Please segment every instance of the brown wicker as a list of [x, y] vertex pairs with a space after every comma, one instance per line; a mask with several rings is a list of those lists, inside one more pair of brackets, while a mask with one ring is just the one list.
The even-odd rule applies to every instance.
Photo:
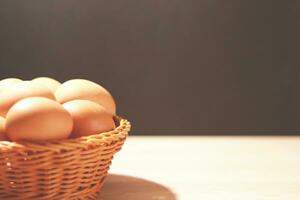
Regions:
[[96, 198], [106, 176], [114, 154], [119, 151], [125, 140], [130, 129], [130, 124], [126, 119], [116, 118], [118, 126], [115, 130], [109, 132], [73, 139], [52, 142], [38, 143], [24, 143], [0, 142], [0, 200], [16, 200], [92, 200]]

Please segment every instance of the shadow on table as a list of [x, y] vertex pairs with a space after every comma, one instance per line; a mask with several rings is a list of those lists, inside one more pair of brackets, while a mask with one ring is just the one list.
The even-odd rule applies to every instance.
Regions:
[[127, 176], [122, 175], [110, 174], [107, 178], [101, 191], [99, 195], [98, 200], [176, 200], [176, 196], [172, 192], [172, 191], [165, 187], [157, 183], [153, 182], [143, 179], [135, 177]]

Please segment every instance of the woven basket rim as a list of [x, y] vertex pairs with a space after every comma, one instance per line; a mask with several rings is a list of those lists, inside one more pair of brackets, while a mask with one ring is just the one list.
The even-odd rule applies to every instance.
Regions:
[[119, 124], [114, 130], [91, 135], [77, 138], [70, 138], [64, 139], [57, 141], [37, 142], [20, 142], [4, 141], [0, 141], [0, 153], [6, 153], [9, 151], [46, 151], [44, 150], [51, 151], [57, 151], [70, 150], [76, 148], [89, 148], [89, 146], [98, 146], [102, 145], [107, 146], [122, 140], [128, 136], [128, 132], [130, 131], [131, 125], [129, 121], [119, 116], [115, 116], [114, 118]]

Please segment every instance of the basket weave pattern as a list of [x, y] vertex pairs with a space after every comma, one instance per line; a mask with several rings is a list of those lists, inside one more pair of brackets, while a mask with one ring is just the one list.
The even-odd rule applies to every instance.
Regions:
[[0, 200], [8, 199], [9, 200], [81, 200], [96, 199], [98, 193], [106, 176], [114, 154], [121, 149], [130, 129], [130, 124], [126, 119], [115, 118], [118, 126], [115, 130], [108, 132], [79, 138], [73, 139], [68, 139], [56, 142], [49, 142], [36, 144], [26, 143], [0, 142]]

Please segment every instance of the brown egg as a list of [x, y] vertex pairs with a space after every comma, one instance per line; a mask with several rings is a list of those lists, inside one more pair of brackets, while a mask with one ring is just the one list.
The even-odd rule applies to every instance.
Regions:
[[57, 101], [58, 101], [63, 104], [69, 101], [78, 99], [89, 100], [99, 104], [103, 106], [107, 111], [108, 112], [114, 115], [115, 115], [116, 111], [116, 106], [113, 98], [109, 92], [106, 89], [99, 85], [93, 82], [87, 80], [81, 79], [73, 79], [62, 84], [57, 90], [55, 94]]
[[43, 141], [56, 140], [68, 138], [72, 130], [73, 125], [73, 121], [71, 116], [58, 102], [51, 100], [47, 98], [39, 97], [31, 97], [22, 100], [13, 105], [7, 114], [5, 129], [8, 136], [12, 141]]
[[5, 118], [1, 117], [0, 118], [0, 141], [8, 141], [8, 138], [5, 132], [5, 127], [4, 129], [5, 122]]
[[6, 78], [8, 79], [4, 79], [0, 81], [0, 92], [6, 88], [18, 82], [22, 82], [22, 80], [17, 78]]
[[18, 101], [25, 98], [30, 97], [44, 97], [55, 100], [55, 97], [51, 90], [45, 86], [31, 81], [21, 81], [23, 82], [19, 82], [12, 85], [8, 88], [4, 89], [0, 94], [0, 100], [1, 98], [0, 105], [0, 116], [5, 116], [9, 109]]
[[54, 79], [47, 77], [39, 77], [32, 80], [32, 81], [43, 85], [47, 87], [54, 93], [55, 93], [57, 89], [61, 84], [61, 83]]
[[72, 132], [71, 137], [78, 137], [91, 135], [109, 131], [114, 129], [115, 127], [113, 116], [105, 110], [103, 106], [88, 100], [72, 100], [62, 105], [71, 115], [73, 119], [73, 123], [74, 123]]

